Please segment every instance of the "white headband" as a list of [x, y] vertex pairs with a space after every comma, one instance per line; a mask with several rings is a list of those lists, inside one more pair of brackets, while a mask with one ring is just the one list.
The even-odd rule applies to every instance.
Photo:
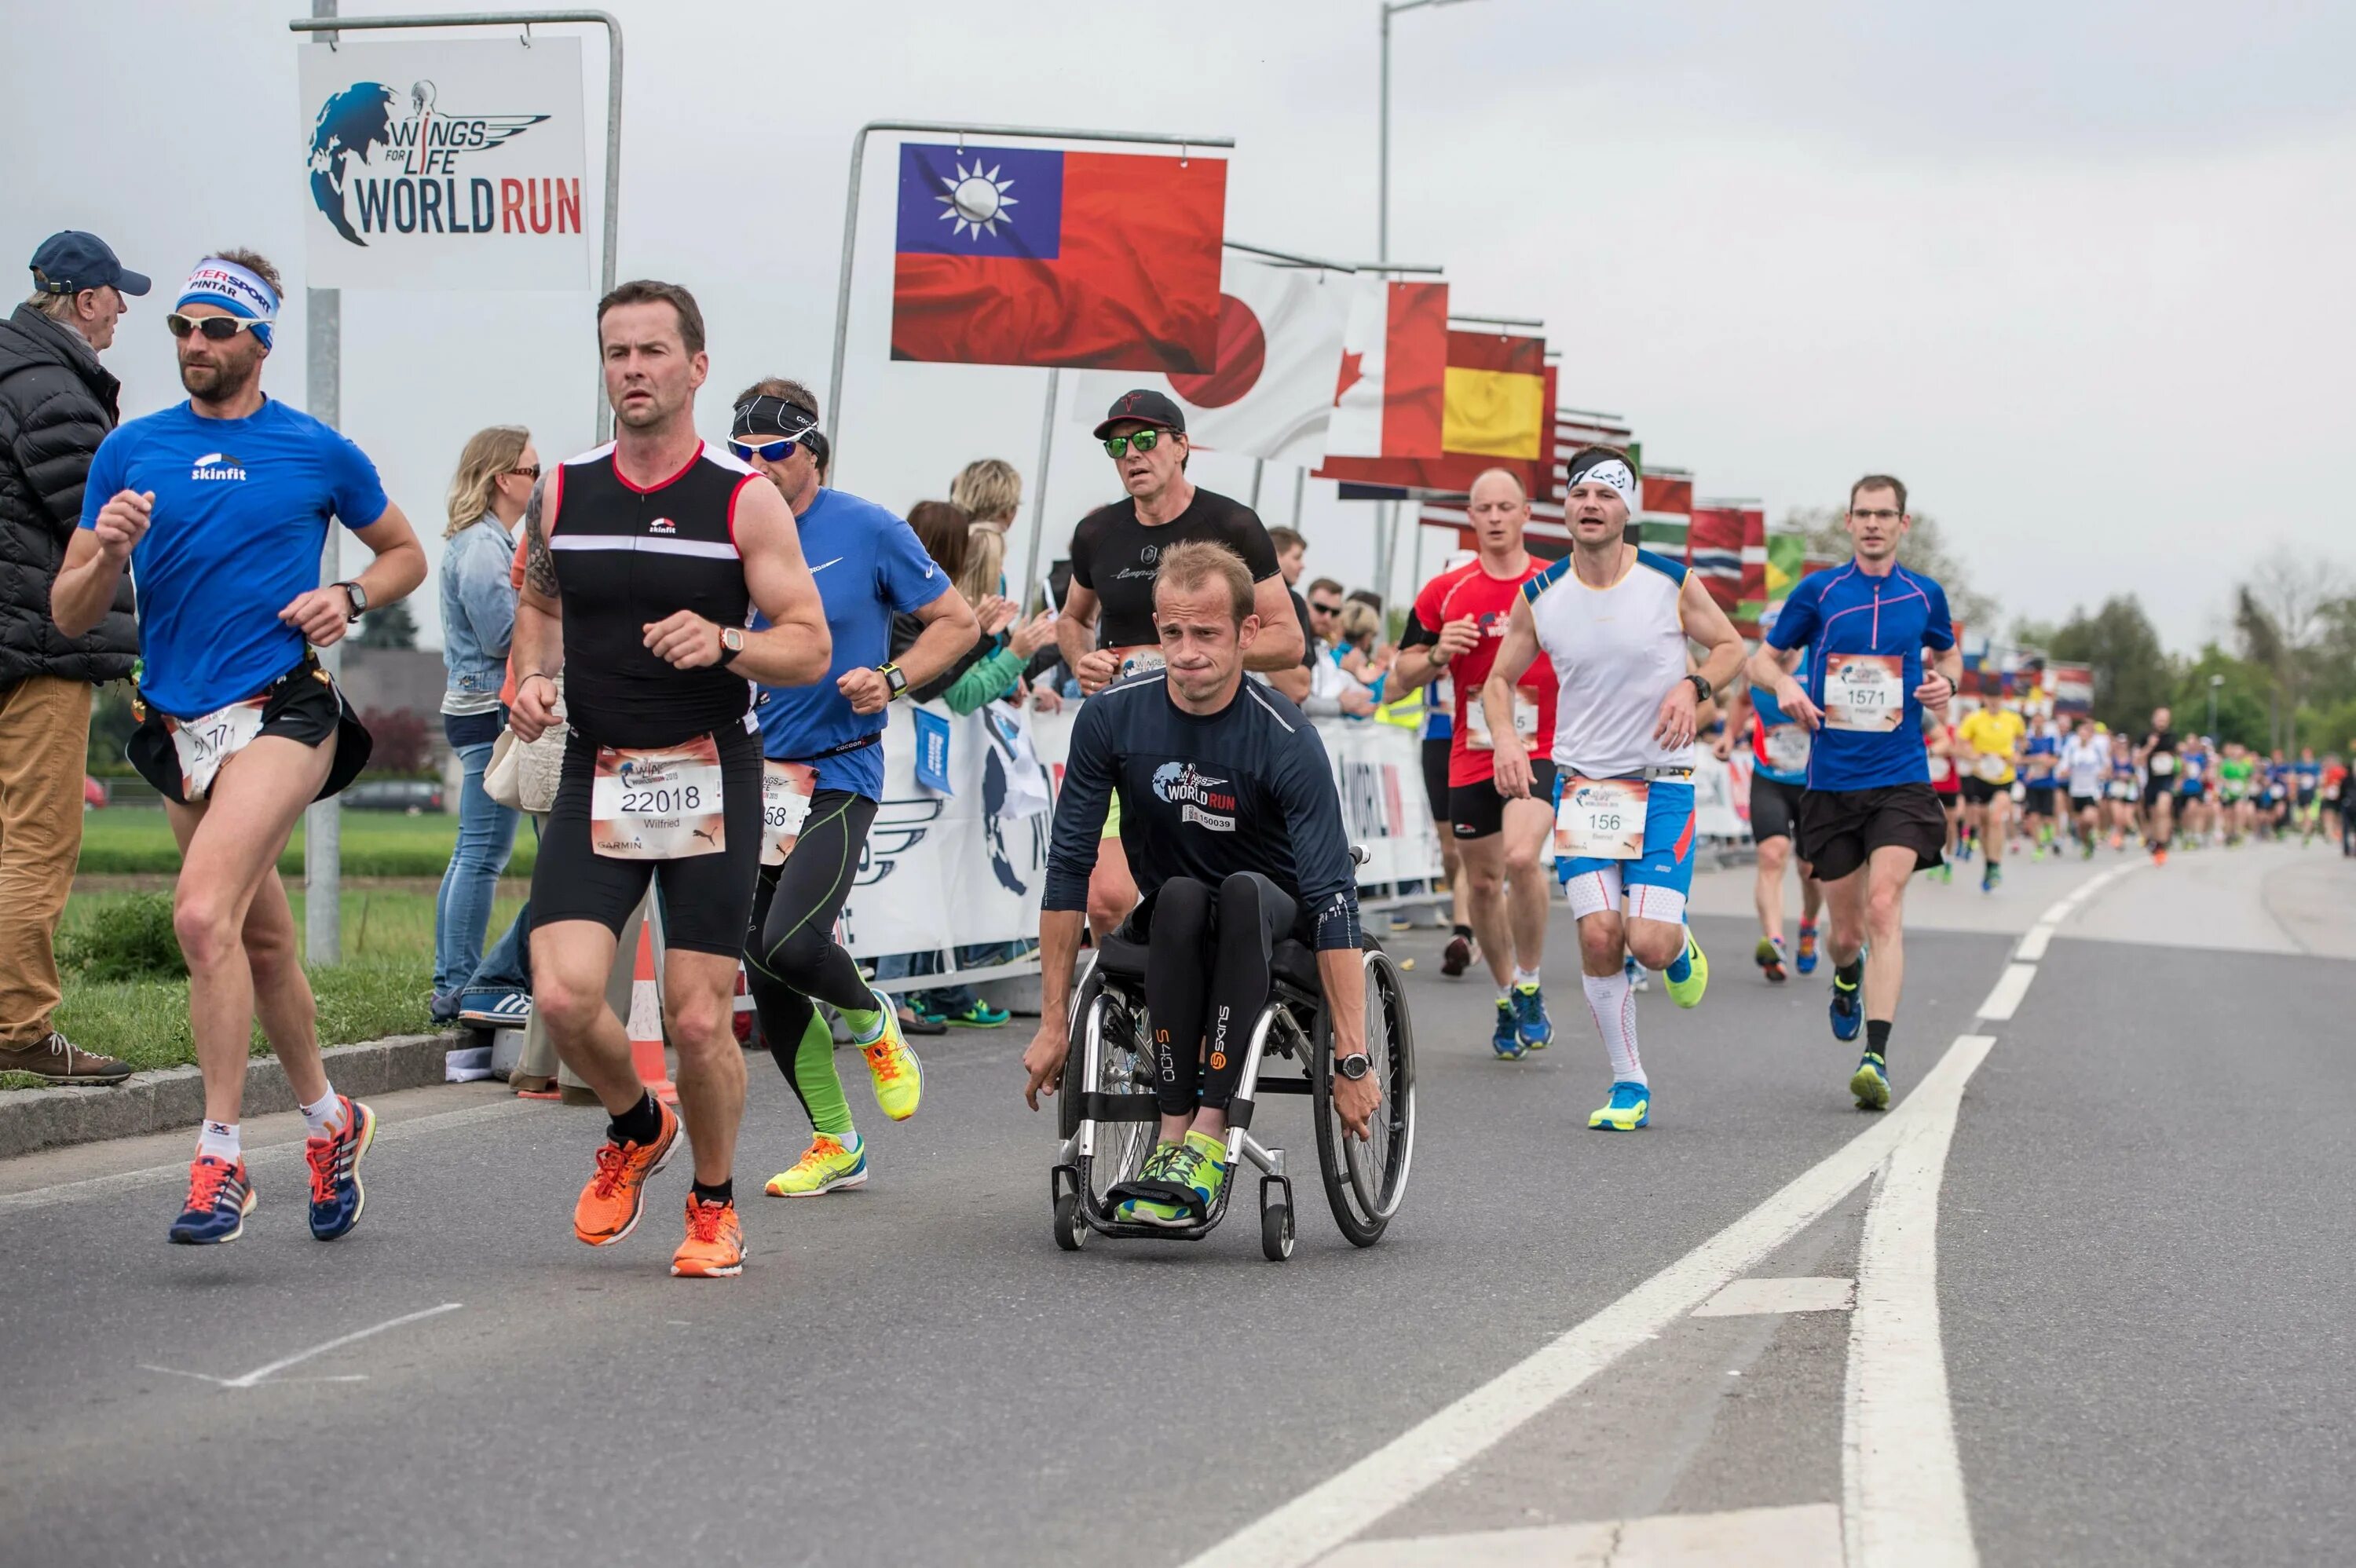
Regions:
[[1632, 516], [1640, 509], [1638, 483], [1628, 464], [1617, 458], [1608, 458], [1589, 467], [1575, 477], [1573, 484], [1601, 484], [1608, 485], [1620, 494]]

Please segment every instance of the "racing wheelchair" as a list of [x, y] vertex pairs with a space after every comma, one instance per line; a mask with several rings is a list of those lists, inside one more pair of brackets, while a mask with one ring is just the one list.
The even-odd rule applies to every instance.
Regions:
[[[1136, 1178], [1156, 1142], [1159, 1115], [1153, 1050], [1144, 996], [1146, 946], [1114, 934], [1095, 950], [1074, 994], [1058, 1103], [1063, 1142], [1050, 1173], [1055, 1241], [1065, 1251], [1078, 1251], [1091, 1232], [1111, 1237], [1198, 1241], [1218, 1226], [1248, 1161], [1260, 1171], [1261, 1251], [1272, 1262], [1290, 1258], [1295, 1236], [1293, 1192], [1284, 1151], [1263, 1143], [1252, 1131], [1258, 1096], [1279, 1093], [1310, 1097], [1322, 1183], [1339, 1230], [1355, 1246], [1371, 1246], [1382, 1236], [1405, 1191], [1412, 1151], [1415, 1107], [1413, 1034], [1398, 968], [1370, 935], [1360, 956], [1366, 987], [1366, 1051], [1382, 1095], [1365, 1141], [1349, 1136], [1333, 1104], [1331, 1027], [1313, 951], [1287, 938], [1271, 954], [1272, 995], [1253, 1027], [1225, 1138], [1229, 1179], [1196, 1221], [1169, 1228], [1115, 1218], [1120, 1188]], [[1299, 1071], [1271, 1070], [1280, 1059]]]

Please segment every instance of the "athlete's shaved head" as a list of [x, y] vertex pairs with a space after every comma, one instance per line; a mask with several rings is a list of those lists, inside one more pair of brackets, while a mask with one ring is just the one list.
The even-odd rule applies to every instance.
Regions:
[[1526, 489], [1521, 478], [1510, 470], [1503, 467], [1494, 467], [1484, 471], [1475, 478], [1469, 491], [1469, 499], [1476, 505], [1487, 495], [1495, 495], [1501, 486], [1509, 487], [1513, 498], [1526, 504], [1528, 498]]

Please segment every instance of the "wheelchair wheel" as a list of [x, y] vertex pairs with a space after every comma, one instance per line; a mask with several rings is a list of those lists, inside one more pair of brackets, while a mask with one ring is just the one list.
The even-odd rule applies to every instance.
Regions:
[[1371, 949], [1363, 955], [1366, 987], [1366, 1047], [1382, 1096], [1365, 1141], [1347, 1136], [1333, 1101], [1332, 1035], [1329, 1013], [1321, 1010], [1313, 1054], [1314, 1123], [1321, 1174], [1337, 1226], [1355, 1245], [1368, 1246], [1380, 1238], [1403, 1197], [1411, 1158], [1414, 1125], [1414, 1044], [1400, 973], [1387, 954]]
[[[1120, 992], [1100, 987], [1076, 1013], [1075, 1042], [1066, 1061], [1064, 1115], [1076, 1133], [1080, 1116], [1079, 1099], [1071, 1092], [1083, 1074], [1087, 1030], [1092, 1024], [1100, 1031], [1099, 1061], [1095, 1083], [1078, 1086], [1106, 1096], [1142, 1096], [1141, 1109], [1151, 1111], [1158, 1093], [1143, 1010], [1133, 1008]], [[1101, 1120], [1097, 1123], [1093, 1155], [1082, 1161], [1087, 1185], [1100, 1205], [1114, 1186], [1137, 1177], [1154, 1147], [1158, 1133], [1158, 1120], [1151, 1114], [1140, 1119]]]
[[1066, 1191], [1055, 1198], [1054, 1208], [1054, 1237], [1059, 1249], [1070, 1252], [1080, 1251], [1089, 1232], [1089, 1228], [1081, 1215], [1076, 1193]]

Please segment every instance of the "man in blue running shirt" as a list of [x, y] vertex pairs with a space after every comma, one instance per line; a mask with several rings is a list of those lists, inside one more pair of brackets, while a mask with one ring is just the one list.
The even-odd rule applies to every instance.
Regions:
[[[1726, 723], [1712, 750], [1719, 761], [1728, 761], [1755, 719], [1751, 736], [1750, 826], [1756, 850], [1755, 906], [1762, 933], [1753, 957], [1768, 982], [1783, 983], [1789, 960], [1783, 936], [1784, 873], [1793, 858], [1793, 831], [1806, 783], [1810, 733], [1784, 714], [1771, 690], [1745, 680], [1737, 683], [1730, 696]], [[1824, 899], [1823, 889], [1806, 860], [1798, 862], [1803, 900], [1795, 968], [1804, 976], [1814, 973], [1817, 959], [1817, 923]], [[1804, 653], [1785, 653], [1781, 661], [1804, 685], [1806, 678]], [[1762, 618], [1762, 632], [1772, 631], [1781, 607], [1773, 606]]]
[[[1890, 1103], [1886, 1052], [1903, 976], [1902, 908], [1907, 883], [1915, 871], [1943, 863], [1945, 817], [1931, 785], [1921, 722], [1922, 709], [1944, 709], [1961, 674], [1961, 660], [1944, 590], [1937, 582], [1898, 565], [1898, 549], [1911, 526], [1904, 485], [1892, 476], [1874, 475], [1854, 484], [1846, 519], [1855, 552], [1848, 565], [1802, 579], [1749, 665], [1751, 681], [1771, 690], [1783, 712], [1812, 733], [1807, 787], [1801, 801], [1795, 848], [1824, 882], [1832, 913], [1830, 955], [1836, 969], [1830, 1022], [1837, 1040], [1855, 1040], [1862, 1017], [1869, 1044], [1849, 1085], [1860, 1109], [1884, 1109]], [[1779, 654], [1797, 646], [1807, 649], [1806, 682], [1782, 669]], [[1934, 667], [1926, 668], [1925, 647], [1938, 655]]]
[[[189, 968], [190, 1025], [205, 1089], [204, 1116], [187, 1199], [167, 1239], [180, 1244], [235, 1241], [256, 1200], [241, 1154], [240, 1122], [250, 1038], [257, 1017], [306, 1119], [312, 1234], [326, 1242], [349, 1232], [365, 1201], [358, 1170], [376, 1127], [370, 1108], [333, 1090], [319, 1056], [315, 1008], [276, 862], [305, 807], [342, 789], [368, 761], [369, 735], [312, 650], [336, 644], [363, 612], [401, 600], [424, 579], [426, 557], [402, 511], [387, 498], [371, 461], [336, 430], [263, 394], [259, 385], [282, 295], [276, 269], [252, 251], [225, 251], [198, 262], [166, 318], [188, 400], [120, 426], [100, 445], [89, 471], [82, 516], [52, 593], [52, 613], [64, 635], [76, 637], [100, 622], [127, 566], [134, 582], [144, 660], [138, 691], [146, 711], [127, 749], [131, 762], [159, 792], [182, 857], [173, 921]], [[318, 565], [327, 528], [339, 519], [374, 556], [355, 580], [320, 587]]]

